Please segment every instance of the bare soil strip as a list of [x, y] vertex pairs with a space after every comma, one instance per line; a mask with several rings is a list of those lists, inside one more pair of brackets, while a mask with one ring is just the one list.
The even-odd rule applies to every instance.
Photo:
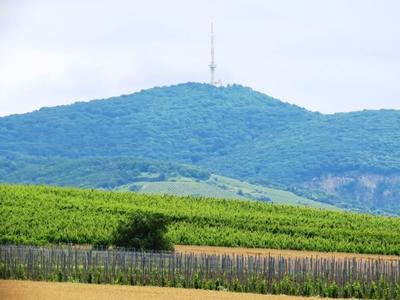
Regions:
[[296, 257], [312, 257], [327, 258], [350, 259], [354, 258], [359, 259], [373, 259], [396, 260], [400, 260], [400, 256], [390, 255], [359, 254], [355, 253], [329, 252], [306, 251], [294, 250], [265, 249], [257, 248], [243, 248], [223, 247], [203, 246], [181, 245], [175, 245], [175, 252], [186, 253], [193, 253], [216, 254], [223, 255], [221, 254], [232, 255], [242, 255], [265, 256], [272, 255], [270, 256]]
[[75, 300], [79, 299], [92, 300], [125, 300], [129, 299], [142, 300], [203, 300], [259, 300], [300, 300], [305, 299], [309, 300], [321, 298], [310, 298], [287, 296], [263, 295], [227, 292], [174, 288], [151, 287], [112, 285], [104, 285], [73, 283], [64, 283], [42, 282], [28, 281], [0, 280], [0, 299], [9, 300], [52, 300], [56, 299], [65, 300]]

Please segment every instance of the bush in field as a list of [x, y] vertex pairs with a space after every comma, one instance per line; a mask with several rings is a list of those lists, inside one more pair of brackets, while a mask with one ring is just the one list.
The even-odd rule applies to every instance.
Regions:
[[147, 249], [156, 250], [172, 250], [173, 248], [171, 241], [167, 239], [165, 235], [169, 221], [168, 217], [160, 213], [140, 212], [135, 212], [127, 219], [129, 221], [121, 222], [118, 227], [115, 236], [114, 245], [119, 246], [145, 250]]

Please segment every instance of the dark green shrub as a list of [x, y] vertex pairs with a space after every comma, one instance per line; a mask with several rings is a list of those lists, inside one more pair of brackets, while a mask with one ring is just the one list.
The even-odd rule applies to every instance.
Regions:
[[388, 284], [383, 277], [381, 277], [378, 284], [378, 298], [381, 299], [385, 299], [385, 296], [386, 292], [385, 291], [389, 288], [388, 285]]
[[194, 288], [197, 289], [201, 289], [202, 287], [202, 282], [200, 276], [200, 275], [198, 272], [194, 274]]
[[266, 285], [266, 281], [264, 280], [258, 280], [257, 285], [257, 292], [263, 294], [265, 294], [267, 291]]
[[280, 290], [279, 283], [275, 283], [275, 281], [272, 286], [272, 294], [276, 295], [279, 294], [280, 294]]
[[92, 273], [93, 272], [89, 271], [87, 279], [87, 283], [92, 283], [93, 279], [92, 277]]
[[63, 275], [61, 271], [59, 271], [57, 275], [57, 280], [58, 282], [62, 282], [63, 280]]
[[216, 279], [215, 282], [215, 290], [221, 290], [225, 289], [224, 281], [222, 277], [220, 277]]
[[319, 279], [317, 283], [317, 291], [319, 292], [317, 292], [319, 296], [324, 296], [325, 293], [324, 292], [325, 290], [324, 285], [322, 281], [322, 280]]
[[344, 286], [343, 291], [343, 297], [346, 298], [351, 298], [352, 296], [352, 285], [349, 283], [348, 283]]
[[338, 298], [339, 296], [339, 289], [336, 283], [334, 282], [327, 287], [325, 295], [328, 297], [333, 298]]
[[310, 296], [314, 295], [314, 284], [311, 278], [308, 278], [304, 285], [303, 296]]
[[166, 275], [162, 275], [161, 282], [161, 286], [163, 287], [167, 287], [169, 283], [168, 280], [168, 279]]
[[242, 287], [238, 279], [235, 279], [233, 282], [233, 291], [238, 292], [242, 292]]
[[354, 282], [352, 285], [352, 296], [356, 298], [361, 299], [363, 298], [362, 288], [359, 282]]
[[214, 290], [215, 286], [214, 282], [211, 280], [207, 280], [205, 284], [205, 289], [210, 290]]
[[169, 218], [164, 215], [159, 213], [141, 212], [135, 212], [130, 216], [126, 222], [121, 222], [118, 227], [115, 234], [114, 244], [118, 246], [146, 250], [173, 250], [173, 246], [170, 240], [166, 238], [165, 234], [167, 230], [167, 226], [170, 222]]

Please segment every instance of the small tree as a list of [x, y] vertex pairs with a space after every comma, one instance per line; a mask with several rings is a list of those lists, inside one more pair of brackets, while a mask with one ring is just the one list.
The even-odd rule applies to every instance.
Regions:
[[170, 222], [168, 217], [160, 213], [140, 212], [135, 212], [130, 216], [126, 222], [121, 222], [119, 225], [115, 234], [114, 245], [119, 246], [126, 247], [145, 250], [173, 250], [173, 246], [170, 240], [165, 235], [167, 230], [167, 226]]

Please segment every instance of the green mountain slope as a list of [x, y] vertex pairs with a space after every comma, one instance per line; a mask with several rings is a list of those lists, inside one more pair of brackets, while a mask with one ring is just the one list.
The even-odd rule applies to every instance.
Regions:
[[[259, 184], [284, 188], [308, 197], [347, 208], [373, 212], [400, 214], [400, 111], [391, 110], [367, 111], [327, 115], [312, 112], [283, 102], [241, 86], [215, 87], [206, 84], [188, 83], [175, 86], [149, 89], [138, 93], [102, 100], [44, 109], [31, 113], [0, 118], [0, 154], [3, 166], [13, 168], [13, 156], [20, 155], [43, 159], [64, 158], [74, 159], [88, 157], [127, 157], [135, 159], [149, 159], [197, 165], [213, 173]], [[9, 181], [8, 174], [3, 172], [0, 181]]]

